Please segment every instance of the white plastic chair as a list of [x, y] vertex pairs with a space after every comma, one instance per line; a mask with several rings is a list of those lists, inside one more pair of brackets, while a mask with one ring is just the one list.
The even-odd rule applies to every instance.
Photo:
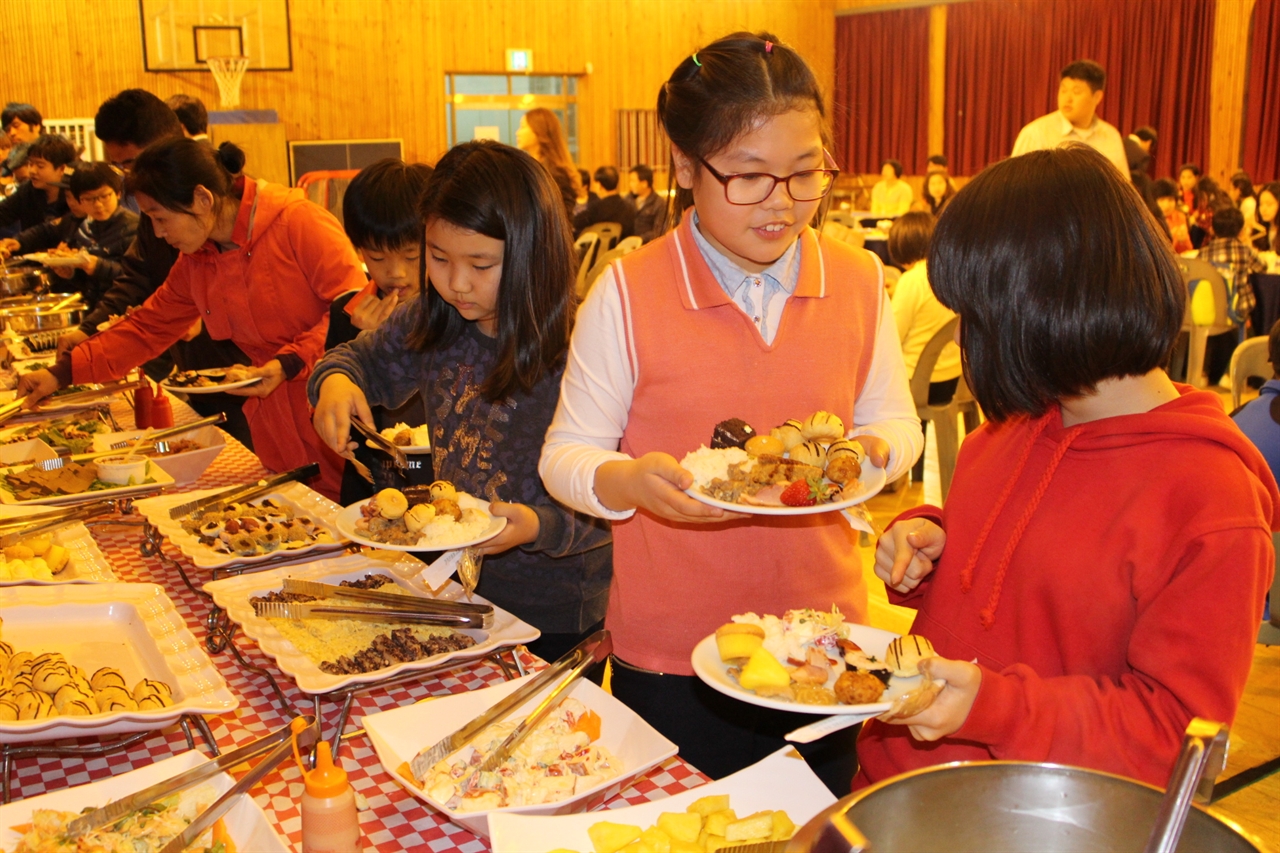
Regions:
[[593, 233], [598, 234], [603, 248], [605, 251], [614, 249], [621, 238], [622, 228], [621, 223], [611, 222], [598, 222], [583, 228], [582, 235]]
[[[1236, 328], [1227, 314], [1227, 283], [1221, 272], [1209, 262], [1198, 258], [1178, 258], [1177, 264], [1184, 280], [1188, 285], [1188, 298], [1183, 330], [1189, 332], [1189, 342], [1187, 360], [1187, 383], [1197, 387], [1205, 387], [1203, 374], [1206, 345], [1209, 336], [1230, 331]], [[1193, 322], [1191, 306], [1192, 296], [1189, 284], [1197, 280], [1208, 282], [1199, 286], [1210, 286], [1214, 302], [1213, 320], [1207, 325], [1200, 325]]]
[[978, 408], [962, 376], [952, 400], [945, 406], [929, 405], [929, 388], [936, 363], [944, 347], [954, 340], [955, 331], [959, 321], [958, 317], [948, 322], [931, 337], [922, 351], [910, 380], [910, 386], [917, 413], [922, 422], [932, 422], [935, 432], [942, 497], [945, 501], [954, 475], [959, 444], [957, 417], [963, 413], [967, 432], [978, 427]]
[[594, 266], [600, 243], [600, 235], [595, 232], [585, 232], [576, 239], [574, 246], [579, 258], [579, 268], [576, 278], [576, 289], [579, 293], [583, 292], [584, 282], [588, 271]]
[[[584, 298], [596, 281], [604, 272], [612, 262], [638, 248], [641, 243], [630, 244], [626, 241], [622, 241], [616, 248], [602, 254], [590, 271], [586, 274], [583, 286], [579, 288], [579, 298]], [[634, 239], [639, 242], [640, 238], [628, 238], [628, 240]]]
[[1229, 372], [1232, 396], [1232, 411], [1240, 407], [1243, 391], [1248, 378], [1256, 376], [1265, 380], [1271, 379], [1275, 372], [1271, 364], [1268, 344], [1269, 337], [1264, 335], [1250, 337], [1237, 346], [1232, 355]]
[[639, 248], [644, 244], [642, 238], [638, 236], [633, 235], [620, 241], [614, 250], [624, 250], [623, 255]]

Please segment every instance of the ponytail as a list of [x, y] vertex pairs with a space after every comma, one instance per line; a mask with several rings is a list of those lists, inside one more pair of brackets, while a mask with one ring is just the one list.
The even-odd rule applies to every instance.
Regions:
[[139, 155], [125, 181], [127, 191], [148, 196], [167, 209], [179, 212], [190, 212], [196, 186], [203, 186], [217, 199], [240, 200], [244, 186], [238, 179], [246, 162], [244, 152], [233, 143], [224, 142], [216, 149], [204, 142], [183, 138], [165, 140], [149, 146]]

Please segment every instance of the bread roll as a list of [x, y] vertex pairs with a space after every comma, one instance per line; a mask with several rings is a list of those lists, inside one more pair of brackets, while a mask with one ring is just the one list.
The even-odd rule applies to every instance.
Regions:
[[924, 659], [937, 656], [930, 640], [922, 636], [909, 634], [895, 639], [890, 643], [885, 656], [886, 662], [893, 670], [895, 675], [901, 677], [911, 677], [919, 674], [918, 664]]

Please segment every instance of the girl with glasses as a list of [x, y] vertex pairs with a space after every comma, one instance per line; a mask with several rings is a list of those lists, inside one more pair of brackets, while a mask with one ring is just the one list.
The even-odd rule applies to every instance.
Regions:
[[[735, 33], [681, 61], [659, 94], [658, 112], [671, 142], [672, 168], [678, 184], [672, 212], [674, 230], [614, 264], [589, 294], [579, 314], [559, 404], [539, 466], [550, 493], [573, 508], [613, 521], [615, 570], [606, 622], [614, 641], [613, 693], [676, 743], [688, 761], [715, 778], [734, 772], [783, 746], [782, 734], [813, 719], [807, 715], [769, 711], [715, 694], [694, 677], [690, 658], [694, 645], [736, 614], [837, 606], [850, 621], [866, 621], [867, 598], [857, 551], [857, 534], [840, 515], [742, 516], [705, 505], [684, 494], [693, 476], [676, 460], [707, 443], [717, 422], [740, 417], [761, 432], [821, 409], [836, 414], [891, 479], [908, 470], [923, 444], [877, 258], [841, 242], [820, 240], [811, 225], [837, 174], [825, 147], [829, 136], [820, 89], [803, 58], [768, 34]], [[813, 745], [827, 754], [808, 756], [832, 789], [848, 792], [853, 767], [849, 732]]]

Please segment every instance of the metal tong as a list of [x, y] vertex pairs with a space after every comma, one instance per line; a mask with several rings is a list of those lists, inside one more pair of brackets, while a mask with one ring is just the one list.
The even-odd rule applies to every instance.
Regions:
[[[223, 424], [226, 420], [226, 413], [220, 413], [186, 424], [154, 431], [148, 436], [148, 440], [157, 440], [164, 439], [207, 426]], [[133, 442], [128, 440], [112, 443], [111, 450], [117, 450], [129, 447]]]
[[402, 470], [408, 467], [407, 458], [402, 450], [384, 437], [376, 430], [356, 418], [352, 418], [350, 422], [351, 426], [364, 435], [368, 440], [391, 456], [396, 467]]
[[51, 532], [78, 522], [113, 512], [115, 508], [108, 501], [94, 504], [82, 505], [68, 513], [58, 513], [54, 518], [49, 518], [44, 514], [37, 516], [29, 516], [21, 519], [31, 525], [0, 534], [0, 548], [7, 548], [18, 543], [23, 539], [33, 536]]
[[45, 411], [44, 406], [48, 403], [55, 404], [60, 407], [70, 404], [78, 404], [88, 402], [103, 397], [139, 388], [142, 380], [118, 380], [114, 382], [104, 384], [101, 388], [82, 391], [55, 397], [51, 397], [42, 400], [36, 411]]
[[494, 756], [502, 755], [499, 764], [509, 752], [548, 711], [557, 704], [565, 692], [590, 666], [607, 658], [612, 652], [611, 634], [605, 629], [592, 635], [548, 668], [530, 679], [526, 683], [469, 723], [430, 747], [422, 749], [412, 761], [410, 768], [415, 780], [421, 780], [433, 766], [468, 744], [483, 730], [501, 721], [550, 684], [561, 678], [546, 698], [504, 742], [480, 769], [489, 768]]
[[[377, 622], [399, 622], [448, 627], [462, 629], [484, 629], [487, 617], [453, 612], [428, 612], [414, 607], [368, 607], [357, 605], [328, 605], [298, 602], [276, 602], [254, 601], [255, 616], [267, 619], [278, 618], [294, 620], [317, 619], [352, 619]], [[492, 616], [488, 616], [488, 623], [492, 625]]]
[[[247, 790], [280, 762], [290, 752], [293, 722], [267, 736], [203, 764], [83, 815], [67, 825], [65, 835], [73, 840], [92, 830], [115, 823], [132, 813], [171, 795], [204, 782], [270, 750], [267, 758], [218, 800], [189, 827], [188, 831], [216, 811], [192, 838], [199, 834], [225, 812], [234, 796]], [[305, 726], [299, 734], [299, 741], [305, 741], [308, 748], [319, 739], [319, 728], [314, 716], [307, 715], [300, 718]], [[176, 848], [179, 852], [188, 845], [189, 841]], [[174, 845], [172, 840], [165, 850]]]
[[485, 617], [485, 627], [491, 627], [494, 611], [492, 605], [467, 603], [443, 599], [430, 599], [417, 596], [362, 589], [286, 577], [283, 582], [283, 592], [310, 596], [321, 599], [344, 598], [389, 605], [404, 609], [414, 609], [432, 613], [451, 613]]
[[310, 463], [298, 468], [249, 484], [234, 486], [208, 496], [170, 508], [170, 518], [175, 520], [192, 514], [197, 511], [217, 507], [221, 508], [233, 502], [241, 502], [270, 491], [286, 482], [307, 479], [319, 475], [319, 463]]

